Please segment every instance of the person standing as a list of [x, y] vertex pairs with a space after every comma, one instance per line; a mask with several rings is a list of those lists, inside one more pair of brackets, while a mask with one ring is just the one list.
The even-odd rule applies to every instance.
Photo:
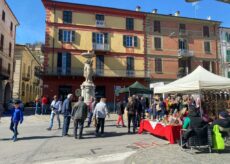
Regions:
[[80, 96], [78, 99], [78, 101], [74, 106], [72, 112], [72, 114], [71, 114], [74, 121], [74, 136], [76, 140], [77, 138], [77, 136], [78, 126], [80, 130], [78, 139], [82, 139], [82, 135], [84, 126], [84, 122], [87, 117], [88, 112], [88, 108], [86, 104], [85, 102], [84, 104], [83, 97]]
[[116, 110], [118, 115], [118, 119], [116, 125], [118, 128], [120, 121], [122, 123], [122, 127], [125, 127], [123, 119], [124, 109], [125, 108], [123, 102], [118, 99], [118, 101], [116, 105]]
[[20, 108], [20, 102], [19, 100], [15, 100], [14, 105], [14, 107], [11, 111], [12, 114], [11, 119], [10, 129], [14, 134], [12, 138], [14, 142], [17, 141], [18, 129], [18, 123], [20, 122], [21, 125], [23, 121], [23, 113], [21, 109]]
[[47, 110], [47, 108], [48, 100], [46, 96], [43, 96], [41, 102], [42, 100], [42, 110], [41, 114], [46, 114]]
[[35, 115], [38, 114], [39, 104], [39, 96], [37, 95], [35, 99]]
[[97, 104], [94, 111], [93, 117], [96, 117], [97, 121], [96, 128], [96, 136], [98, 136], [99, 132], [100, 127], [101, 129], [101, 136], [104, 136], [104, 125], [106, 116], [107, 114], [109, 118], [109, 115], [106, 103], [106, 98], [101, 98], [99, 103], [97, 103]]
[[68, 134], [68, 133], [70, 122], [72, 110], [72, 103], [71, 105], [73, 95], [72, 94], [68, 94], [66, 99], [64, 101], [62, 107], [62, 111], [64, 118], [63, 125], [62, 136], [67, 136]]
[[50, 125], [48, 129], [47, 127], [47, 130], [51, 130], [53, 126], [53, 122], [55, 115], [56, 115], [58, 123], [58, 129], [61, 129], [61, 123], [60, 119], [59, 114], [61, 111], [62, 105], [61, 107], [62, 103], [60, 99], [58, 100], [57, 96], [55, 94], [53, 101], [52, 100], [50, 107], [51, 105], [51, 110], [50, 121]]
[[88, 117], [88, 123], [87, 127], [90, 127], [92, 120], [93, 114], [96, 104], [96, 99], [92, 97], [91, 100], [90, 104], [89, 102], [89, 106], [88, 110], [89, 108]]
[[136, 126], [135, 121], [135, 116], [137, 111], [135, 107], [135, 103], [132, 97], [129, 97], [128, 99], [128, 103], [126, 107], [128, 114], [128, 133], [130, 133], [130, 125], [132, 120], [133, 128], [133, 133], [135, 133]]

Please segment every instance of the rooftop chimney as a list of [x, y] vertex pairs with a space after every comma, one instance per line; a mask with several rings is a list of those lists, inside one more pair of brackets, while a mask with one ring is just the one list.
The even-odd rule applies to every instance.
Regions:
[[136, 8], [136, 12], [137, 10], [139, 12], [141, 9], [140, 5], [139, 7], [138, 5]]
[[180, 16], [180, 11], [176, 11], [174, 15], [175, 16]]
[[157, 9], [154, 9], [153, 8], [152, 13], [157, 14], [158, 9], [157, 11]]

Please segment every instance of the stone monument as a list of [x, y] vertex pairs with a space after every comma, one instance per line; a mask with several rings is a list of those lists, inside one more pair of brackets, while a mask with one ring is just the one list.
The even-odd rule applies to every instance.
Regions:
[[91, 99], [91, 97], [95, 97], [95, 86], [92, 80], [93, 72], [93, 67], [92, 69], [93, 62], [92, 58], [94, 57], [94, 53], [92, 53], [88, 51], [88, 52], [80, 54], [87, 59], [84, 65], [84, 69], [83, 71], [85, 79], [86, 80], [82, 83], [81, 88], [81, 96], [85, 97], [84, 98], [84, 102], [88, 105]]

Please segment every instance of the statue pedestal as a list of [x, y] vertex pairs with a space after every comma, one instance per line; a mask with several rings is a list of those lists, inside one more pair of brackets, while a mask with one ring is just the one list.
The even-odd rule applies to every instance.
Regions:
[[95, 97], [95, 86], [93, 82], [86, 82], [86, 81], [82, 83], [81, 88], [81, 92], [82, 92], [81, 94], [84, 98], [84, 102], [88, 105], [91, 99], [91, 97]]

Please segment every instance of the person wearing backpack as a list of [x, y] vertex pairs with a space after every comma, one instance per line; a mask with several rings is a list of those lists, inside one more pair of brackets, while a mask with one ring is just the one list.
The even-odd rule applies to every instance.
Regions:
[[72, 114], [71, 114], [74, 121], [74, 136], [76, 140], [77, 138], [77, 132], [79, 127], [80, 131], [79, 134], [78, 139], [82, 139], [82, 135], [84, 126], [84, 121], [86, 120], [88, 113], [88, 108], [86, 104], [86, 103], [83, 102], [83, 97], [80, 96], [78, 99], [78, 101], [74, 106], [72, 112]]

